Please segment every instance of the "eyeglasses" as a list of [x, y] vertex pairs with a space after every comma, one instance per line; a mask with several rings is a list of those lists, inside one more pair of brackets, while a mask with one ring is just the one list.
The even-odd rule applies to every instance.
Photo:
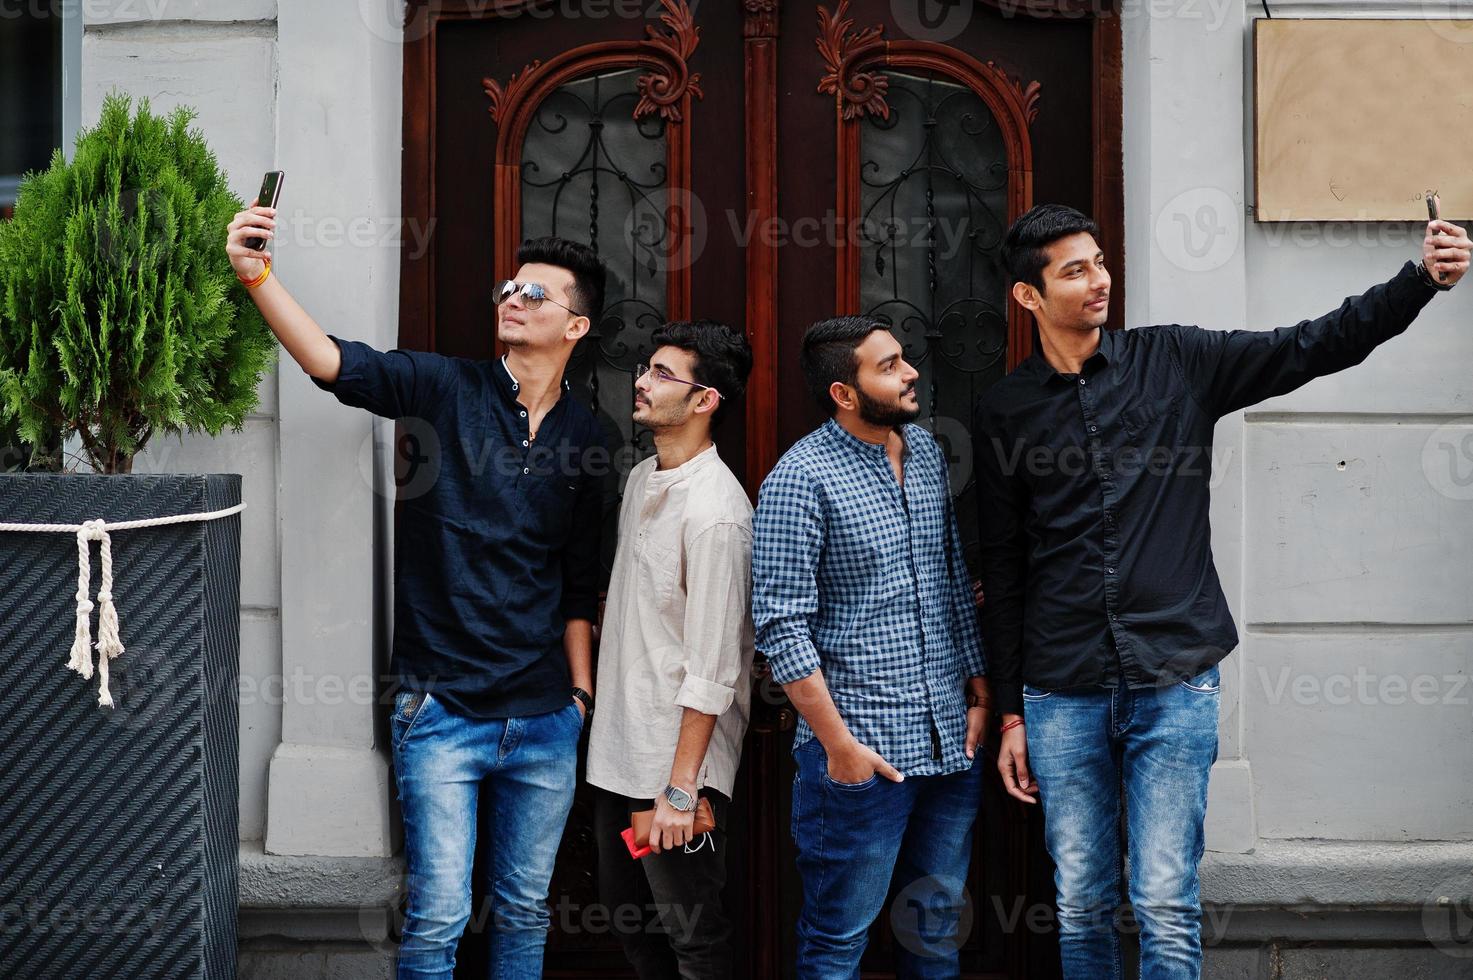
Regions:
[[521, 283], [511, 280], [501, 280], [496, 283], [493, 292], [498, 307], [507, 302], [514, 296], [519, 296], [522, 304], [527, 310], [535, 312], [539, 309], [544, 301], [550, 302], [575, 316], [585, 316], [550, 298], [545, 287], [540, 284], [531, 282]]
[[718, 390], [713, 387], [678, 378], [670, 374], [661, 368], [651, 365], [641, 364], [636, 366], [635, 381], [641, 379], [648, 374], [657, 382], [673, 382], [704, 390], [709, 390], [715, 393], [719, 399], [725, 398]]

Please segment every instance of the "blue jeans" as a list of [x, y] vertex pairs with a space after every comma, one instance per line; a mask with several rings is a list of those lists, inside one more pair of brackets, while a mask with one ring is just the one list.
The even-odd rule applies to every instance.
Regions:
[[401, 692], [396, 698], [392, 724], [393, 757], [404, 826], [408, 880], [407, 911], [396, 969], [399, 980], [451, 980], [458, 942], [471, 916], [471, 878], [476, 837], [478, 788], [484, 783], [491, 795], [496, 837], [491, 855], [487, 888], [490, 929], [490, 977], [508, 980], [540, 978], [550, 915], [546, 902], [555, 859], [574, 794], [581, 713], [573, 701], [557, 711], [519, 718], [480, 720], [451, 713], [435, 696]]
[[910, 776], [899, 784], [877, 775], [860, 784], [840, 784], [827, 775], [827, 755], [815, 737], [794, 749], [797, 771], [794, 782], [791, 826], [803, 888], [803, 904], [797, 928], [797, 976], [805, 980], [846, 980], [857, 978], [869, 928], [884, 908], [892, 882], [898, 891], [890, 912], [895, 934], [898, 977], [957, 977], [959, 972], [958, 950], [966, 938], [967, 895], [965, 886], [975, 819], [981, 799], [983, 767], [976, 759], [967, 770], [940, 776]]
[[1219, 671], [1215, 665], [1195, 678], [1153, 689], [1107, 688], [1095, 692], [1043, 691], [1024, 685], [1023, 694], [1029, 768], [1037, 781], [1045, 819], [1045, 844], [1054, 862], [1063, 973], [1069, 980], [1120, 980], [1123, 968], [1115, 919], [1121, 896], [1120, 819], [1123, 786], [1129, 862], [1129, 896], [1140, 931], [1140, 980], [1194, 980], [1201, 975], [1200, 907], [1198, 865], [1203, 852], [1209, 772], [1218, 754]]

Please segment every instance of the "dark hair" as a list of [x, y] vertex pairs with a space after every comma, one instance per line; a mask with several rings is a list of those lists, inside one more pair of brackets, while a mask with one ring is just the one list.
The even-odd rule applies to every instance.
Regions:
[[656, 348], [670, 346], [694, 354], [693, 376], [690, 380], [716, 389], [722, 397], [712, 418], [713, 427], [724, 418], [730, 401], [743, 395], [753, 363], [753, 353], [745, 335], [723, 323], [707, 319], [692, 321], [677, 321], [664, 324], [653, 335], [652, 342]]
[[1049, 262], [1045, 249], [1050, 244], [1069, 235], [1087, 232], [1098, 239], [1099, 229], [1094, 221], [1074, 208], [1058, 204], [1042, 204], [1034, 206], [1014, 221], [1008, 230], [1002, 246], [1003, 263], [1008, 275], [1008, 287], [1017, 282], [1025, 282], [1035, 287], [1041, 294], [1044, 290], [1043, 273]]
[[605, 264], [593, 249], [584, 244], [553, 236], [524, 240], [517, 253], [518, 265], [536, 263], [560, 267], [572, 274], [574, 281], [571, 293], [572, 306], [576, 314], [587, 316], [595, 325], [603, 310], [607, 272]]
[[857, 387], [858, 367], [856, 348], [874, 331], [887, 329], [884, 323], [869, 317], [852, 315], [814, 322], [804, 334], [800, 356], [800, 365], [813, 399], [831, 416], [835, 413], [836, 405], [828, 391], [835, 381]]

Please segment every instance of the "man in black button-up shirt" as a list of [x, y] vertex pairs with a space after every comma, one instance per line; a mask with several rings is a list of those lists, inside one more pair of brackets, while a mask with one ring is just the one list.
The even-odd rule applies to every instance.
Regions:
[[975, 414], [973, 440], [981, 537], [982, 624], [995, 703], [1004, 723], [999, 763], [1008, 792], [1030, 803], [1042, 793], [1048, 845], [1058, 867], [1060, 927], [1067, 976], [1118, 976], [1118, 950], [1108, 921], [1120, 889], [1117, 825], [1122, 778], [1131, 833], [1131, 894], [1142, 929], [1142, 976], [1195, 976], [1198, 964], [1196, 860], [1200, 857], [1208, 771], [1216, 755], [1217, 663], [1237, 646], [1238, 637], [1212, 561], [1208, 512], [1214, 426], [1225, 415], [1363, 361], [1376, 346], [1404, 331], [1428, 300], [1463, 276], [1472, 245], [1463, 230], [1446, 222], [1429, 223], [1422, 266], [1409, 262], [1392, 278], [1319, 318], [1269, 332], [1217, 331], [1179, 324], [1116, 332], [1105, 330], [1110, 284], [1092, 221], [1072, 209], [1045, 204], [1017, 219], [1004, 246], [1014, 297], [1038, 321], [1040, 349], [985, 394]]
[[529, 241], [519, 249], [517, 279], [497, 285], [496, 328], [507, 355], [483, 362], [401, 349], [387, 352], [328, 336], [270, 273], [266, 254], [245, 242], [273, 236], [274, 210], [256, 205], [238, 214], [227, 232], [227, 254], [277, 338], [314, 382], [346, 404], [404, 422], [416, 465], [400, 495], [395, 548], [395, 632], [391, 667], [398, 690], [391, 719], [393, 760], [403, 819], [409, 888], [398, 966], [401, 976], [450, 977], [460, 936], [471, 914], [470, 883], [481, 786], [497, 830], [488, 860], [488, 898], [494, 910], [490, 957], [493, 977], [540, 977], [549, 918], [546, 899], [556, 853], [575, 790], [578, 746], [585, 710], [592, 708], [592, 624], [598, 610], [602, 480], [610, 461], [590, 409], [575, 400], [563, 375], [572, 350], [602, 309], [606, 271], [589, 247], [553, 237]]

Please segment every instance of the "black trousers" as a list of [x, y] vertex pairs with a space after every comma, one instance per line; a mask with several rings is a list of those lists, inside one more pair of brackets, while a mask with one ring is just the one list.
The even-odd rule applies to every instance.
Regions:
[[631, 825], [630, 812], [652, 809], [650, 800], [635, 800], [597, 789], [595, 827], [599, 850], [599, 893], [627, 958], [642, 980], [727, 980], [732, 976], [731, 925], [721, 900], [726, 876], [725, 851], [730, 802], [720, 793], [703, 790], [701, 794], [710, 801], [718, 830], [685, 846], [633, 860], [620, 834]]

